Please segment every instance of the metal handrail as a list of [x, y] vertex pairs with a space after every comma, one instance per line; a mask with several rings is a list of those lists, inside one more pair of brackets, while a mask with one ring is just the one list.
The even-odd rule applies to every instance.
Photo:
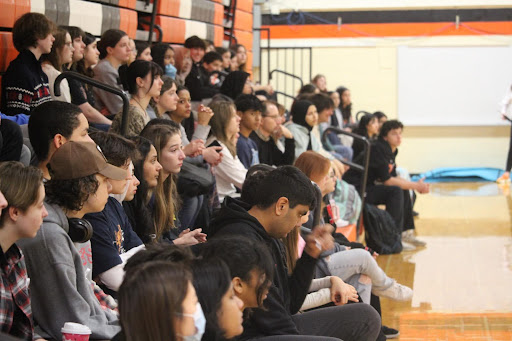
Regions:
[[[355, 116], [357, 122], [360, 121], [360, 116], [362, 116], [367, 115], [372, 113], [362, 110], [360, 111], [358, 111]], [[363, 115], [360, 115], [361, 114]]]
[[123, 101], [123, 108], [121, 122], [121, 135], [126, 135], [127, 130], [128, 126], [128, 122], [130, 118], [128, 114], [129, 108], [129, 99], [123, 91], [108, 85], [76, 72], [70, 71], [65, 71], [60, 74], [56, 79], [54, 85], [54, 93], [56, 97], [61, 95], [60, 84], [63, 79], [74, 79], [98, 88], [121, 97]]
[[224, 35], [227, 37], [229, 37], [229, 46], [230, 48], [232, 44], [231, 43], [233, 39], [235, 41], [235, 45], [239, 44], [238, 43], [238, 41], [236, 37], [232, 32], [228, 33], [224, 32]]
[[289, 98], [293, 100], [295, 100], [295, 97], [286, 93], [279, 91], [274, 91], [274, 94], [279, 95], [277, 94], [282, 95]]
[[364, 145], [363, 154], [364, 152], [364, 161], [362, 166], [353, 162], [343, 161], [342, 162], [363, 173], [361, 180], [360, 190], [361, 204], [362, 207], [360, 216], [358, 221], [357, 228], [357, 235], [359, 236], [361, 229], [362, 223], [362, 219], [366, 193], [366, 184], [368, 175], [368, 171], [370, 158], [370, 152], [371, 146], [370, 142], [367, 138], [341, 129], [333, 126], [329, 126], [323, 133], [321, 139], [322, 143], [325, 143], [328, 133], [333, 132], [337, 134], [341, 134], [353, 137], [354, 139], [362, 141]]
[[[260, 42], [261, 40], [261, 32], [263, 31], [267, 32], [267, 47], [268, 51], [267, 56], [267, 70], [270, 70], [270, 52], [271, 40], [270, 36], [271, 36], [270, 28], [253, 28], [253, 31], [259, 31], [260, 33]], [[261, 48], [260, 46], [259, 61], [259, 80], [261, 83], [262, 79], [262, 61], [261, 52]], [[269, 71], [268, 80], [272, 79], [271, 78], [270, 73]]]
[[[151, 44], [153, 39], [153, 31], [155, 27], [155, 23], [156, 19], [158, 4], [158, 0], [153, 0], [153, 11], [151, 15], [151, 19], [149, 27], [149, 34], [148, 43]], [[161, 33], [160, 40], [163, 35], [161, 31]]]
[[269, 75], [269, 82], [272, 78], [272, 74], [276, 72], [279, 73], [286, 75], [295, 79], [299, 81], [300, 81], [301, 87], [302, 89], [303, 84], [303, 80], [299, 77], [295, 75], [281, 70], [275, 69], [271, 71]]
[[[161, 27], [157, 24], [154, 24], [153, 27], [154, 28], [153, 31], [156, 29], [157, 32], [158, 30], [158, 38], [156, 42], [161, 43], [163, 38], [163, 31]], [[139, 19], [139, 23], [143, 24], [144, 25], [150, 25], [150, 22], [144, 19]], [[153, 32], [149, 32], [150, 36], [151, 34], [152, 36]], [[152, 37], [148, 39], [151, 39], [152, 41]]]

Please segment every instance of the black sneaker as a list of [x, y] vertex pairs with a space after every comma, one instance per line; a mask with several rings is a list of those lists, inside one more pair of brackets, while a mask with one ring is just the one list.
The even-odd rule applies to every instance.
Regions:
[[398, 330], [382, 325], [381, 329], [383, 333], [386, 337], [386, 339], [392, 339], [397, 338], [400, 334]]

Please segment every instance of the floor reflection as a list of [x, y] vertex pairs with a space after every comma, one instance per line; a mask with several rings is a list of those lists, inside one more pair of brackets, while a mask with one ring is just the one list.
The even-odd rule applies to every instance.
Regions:
[[384, 324], [401, 330], [401, 340], [512, 340], [512, 244], [511, 227], [512, 197], [496, 184], [485, 184], [451, 183], [447, 184], [432, 184], [432, 194], [419, 196], [415, 209], [420, 213], [420, 218], [416, 220], [418, 235], [427, 242], [427, 247], [411, 252], [404, 252], [398, 255], [380, 256], [378, 262], [388, 275], [413, 288], [415, 293], [411, 302], [401, 303], [382, 298], [383, 318]]

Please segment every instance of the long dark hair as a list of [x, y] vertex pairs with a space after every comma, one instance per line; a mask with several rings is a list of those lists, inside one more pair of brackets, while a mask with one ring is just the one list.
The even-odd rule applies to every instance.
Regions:
[[181, 263], [157, 260], [140, 265], [126, 272], [125, 278], [119, 289], [118, 296], [120, 320], [126, 341], [143, 341], [147, 340], [162, 341], [177, 340], [174, 321], [183, 313], [182, 305], [189, 289], [189, 284], [192, 277], [190, 271]]
[[220, 340], [224, 339], [224, 332], [220, 326], [217, 315], [222, 305], [222, 299], [229, 289], [231, 285], [231, 281], [229, 269], [225, 263], [220, 258], [211, 258], [194, 261], [192, 266], [193, 278], [193, 283], [201, 306], [206, 319], [206, 327], [202, 340]]
[[241, 236], [231, 236], [218, 238], [201, 245], [200, 255], [204, 258], [208, 259], [217, 257], [223, 260], [229, 268], [231, 274], [231, 278], [238, 277], [243, 281], [247, 283], [251, 280], [251, 273], [255, 270], [260, 274], [265, 276], [265, 280], [257, 286], [256, 291], [257, 303], [261, 309], [263, 306], [263, 296], [270, 286], [272, 282], [274, 270], [274, 263], [266, 245], [260, 242], [257, 242]]
[[361, 136], [369, 138], [367, 127], [370, 122], [375, 119], [378, 119], [376, 115], [374, 114], [365, 114], [360, 118], [358, 126], [355, 130], [354, 133], [355, 133]]
[[154, 80], [157, 75], [162, 76], [164, 71], [154, 62], [150, 62], [142, 60], [136, 60], [128, 66], [127, 73], [127, 81], [128, 89], [129, 93], [133, 95], [137, 94], [138, 88], [136, 81], [137, 78], [145, 78], [149, 74], [151, 74], [151, 83], [149, 88], [153, 87]]
[[138, 136], [128, 138], [136, 144], [139, 159], [133, 160], [134, 168], [134, 174], [140, 182], [133, 200], [129, 202], [123, 201], [123, 206], [128, 216], [133, 229], [145, 244], [152, 241], [152, 234], [156, 235], [155, 225], [152, 220], [151, 212], [148, 207], [149, 201], [149, 187], [144, 177], [144, 163], [151, 149], [152, 144], [148, 139]]
[[349, 90], [348, 88], [341, 86], [336, 89], [340, 97], [340, 103], [338, 108], [339, 108], [342, 114], [343, 120], [346, 123], [350, 122], [350, 121], [352, 114], [352, 103], [345, 107], [344, 109], [343, 104], [342, 96], [344, 92]]
[[173, 50], [173, 49], [169, 44], [165, 43], [156, 43], [151, 49], [151, 55], [153, 59], [153, 61], [159, 65], [162, 69], [165, 69], [164, 61], [165, 53], [169, 50]]
[[[170, 174], [164, 181], [164, 169], [162, 168], [158, 180], [158, 184], [155, 193], [155, 201], [153, 217], [158, 235], [172, 227], [176, 228], [174, 219], [179, 210], [179, 198], [177, 190], [177, 174]], [[162, 152], [169, 141], [173, 136], [181, 134], [179, 127], [170, 124], [150, 125], [145, 127], [141, 133], [141, 136], [146, 138], [152, 142], [157, 152], [158, 160], [161, 160]]]
[[[87, 67], [86, 69], [85, 62], [85, 58], [82, 58], [81, 60], [77, 62], [72, 65], [72, 70], [74, 70], [82, 74], [92, 78], [94, 77], [94, 72], [92, 67]], [[86, 32], [85, 32], [83, 37], [83, 41], [86, 46], [86, 48], [90, 45], [96, 41], [96, 37], [91, 34], [92, 33]], [[88, 89], [90, 86], [86, 84], [84, 84]]]

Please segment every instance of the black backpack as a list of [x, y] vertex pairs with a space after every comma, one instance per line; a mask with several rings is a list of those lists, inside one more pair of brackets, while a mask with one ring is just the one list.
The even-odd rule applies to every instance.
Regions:
[[402, 250], [401, 235], [401, 229], [398, 228], [394, 220], [388, 212], [370, 204], [365, 204], [363, 211], [363, 219], [365, 230], [365, 237], [367, 246], [380, 254], [389, 254], [400, 253]]

